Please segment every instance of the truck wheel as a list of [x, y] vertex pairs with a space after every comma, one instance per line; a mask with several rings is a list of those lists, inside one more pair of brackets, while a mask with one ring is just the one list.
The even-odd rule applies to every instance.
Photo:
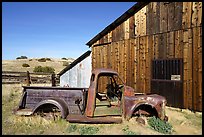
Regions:
[[60, 99], [47, 99], [49, 100], [44, 100], [39, 103], [38, 104], [33, 110], [33, 114], [34, 113], [40, 110], [42, 111], [40, 112], [46, 113], [50, 113], [50, 111], [53, 117], [54, 115], [54, 119], [55, 118], [59, 116], [64, 119], [66, 118], [69, 113], [67, 105], [65, 101]]
[[47, 117], [48, 115], [48, 118], [55, 120], [53, 121], [60, 119], [61, 117], [61, 113], [59, 109], [55, 107], [51, 109], [53, 110], [52, 111], [48, 113]]
[[60, 110], [55, 106], [50, 104], [48, 105], [42, 105], [37, 111], [36, 109], [37, 113], [35, 114], [39, 115], [44, 118], [50, 120], [52, 119], [55, 120], [59, 119], [61, 117], [61, 113]]

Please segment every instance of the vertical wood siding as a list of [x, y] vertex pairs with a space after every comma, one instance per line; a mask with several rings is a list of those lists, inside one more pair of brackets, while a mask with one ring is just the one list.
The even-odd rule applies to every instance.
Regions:
[[101, 46], [92, 46], [92, 69], [103, 67], [106, 68], [111, 68], [119, 72], [120, 75], [128, 86], [135, 88], [136, 92], [151, 93], [151, 78], [152, 65], [151, 63], [153, 59], [160, 59], [183, 58], [183, 104], [184, 108], [188, 108], [194, 110], [202, 111], [202, 2], [151, 2], [117, 27], [92, 45], [112, 42]]

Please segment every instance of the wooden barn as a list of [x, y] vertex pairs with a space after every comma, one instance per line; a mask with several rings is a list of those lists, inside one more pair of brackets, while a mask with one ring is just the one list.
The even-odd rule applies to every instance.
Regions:
[[168, 101], [168, 106], [170, 106], [189, 109], [195, 111], [202, 111], [202, 2], [137, 2], [137, 3], [89, 41], [86, 45], [90, 47], [92, 51], [92, 69], [99, 68], [111, 68], [119, 72], [120, 75], [128, 86], [130, 86], [134, 88], [136, 92], [147, 93], [156, 93], [165, 96]]
[[91, 51], [87, 51], [79, 57], [66, 67], [60, 72], [59, 71], [58, 75], [60, 79], [60, 86], [63, 87], [71, 87], [84, 88], [88, 88], [90, 83], [91, 71]]

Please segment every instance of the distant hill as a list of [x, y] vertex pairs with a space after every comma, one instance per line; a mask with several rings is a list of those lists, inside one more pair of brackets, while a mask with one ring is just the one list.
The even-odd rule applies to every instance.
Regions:
[[[67, 62], [69, 63], [67, 64], [69, 64], [75, 60], [73, 58], [59, 59], [54, 58], [50, 58], [49, 57], [50, 61], [46, 60], [46, 62], [39, 62], [38, 60], [42, 58], [27, 58], [29, 59], [24, 59], [8, 60], [2, 60], [2, 71], [8, 71], [27, 72], [25, 71], [33, 72], [33, 69], [37, 66], [49, 66], [54, 68], [56, 74], [60, 72], [60, 71], [66, 67], [65, 64], [66, 64], [68, 63], [64, 63]], [[25, 67], [21, 66], [25, 63], [27, 64], [31, 67]]]

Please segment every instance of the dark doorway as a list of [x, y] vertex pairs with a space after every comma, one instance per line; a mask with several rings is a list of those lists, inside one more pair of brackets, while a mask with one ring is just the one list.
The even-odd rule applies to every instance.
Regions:
[[177, 58], [173, 58], [175, 59], [156, 59], [152, 61], [152, 70], [151, 89], [151, 93], [155, 93], [163, 96], [166, 97], [167, 101], [167, 105], [170, 106], [174, 107], [183, 108], [183, 59]]

